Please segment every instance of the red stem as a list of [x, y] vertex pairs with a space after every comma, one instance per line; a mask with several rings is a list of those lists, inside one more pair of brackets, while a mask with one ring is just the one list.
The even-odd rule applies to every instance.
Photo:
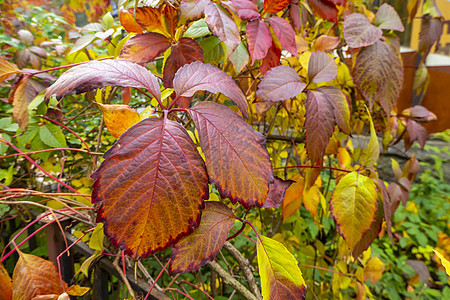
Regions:
[[[64, 151], [76, 151], [90, 154], [96, 152], [92, 152], [88, 150], [87, 150], [72, 148], [50, 148], [52, 149], [47, 149], [35, 151], [24, 152], [24, 153], [29, 154], [34, 154], [52, 151], [56, 151], [60, 150]], [[4, 156], [0, 156], [0, 159], [4, 159], [10, 157], [19, 156], [23, 154], [17, 153], [16, 154], [12, 154]], [[96, 153], [99, 154], [101, 153]]]
[[171, 261], [171, 259], [168, 260], [168, 261], [161, 271], [158, 275], [156, 279], [154, 281], [144, 300], [148, 300], [147, 299], [155, 285], [159, 279], [160, 277], [168, 266]]
[[143, 89], [137, 88], [138, 91], [146, 96], [151, 99], [151, 98], [155, 98], [157, 101], [161, 109], [161, 110], [165, 110], [165, 108], [161, 101], [162, 100], [160, 100], [152, 94], [153, 95], [150, 95], [142, 90]]

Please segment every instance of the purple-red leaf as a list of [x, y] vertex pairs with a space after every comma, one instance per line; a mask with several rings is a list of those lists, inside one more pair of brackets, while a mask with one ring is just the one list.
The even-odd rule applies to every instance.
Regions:
[[305, 105], [306, 110], [305, 119], [306, 141], [306, 147], [310, 160], [314, 163], [321, 159], [331, 136], [334, 130], [335, 121], [333, 104], [329, 100], [324, 93], [320, 92], [321, 91], [308, 90]]
[[338, 5], [345, 6], [346, 0], [308, 0], [308, 2], [313, 11], [314, 12], [324, 19], [325, 19], [332, 22], [337, 24], [337, 19], [338, 11], [336, 6]]
[[171, 53], [164, 66], [163, 76], [163, 80], [164, 86], [168, 88], [172, 88], [175, 75], [178, 70], [183, 66], [197, 61], [204, 62], [203, 54], [203, 50], [198, 42], [192, 39], [188, 38], [180, 38], [176, 44], [172, 46]]
[[188, 110], [196, 126], [199, 136], [200, 144], [204, 154], [210, 182], [214, 182], [223, 199], [227, 197], [234, 203], [238, 201], [246, 208], [263, 205], [268, 193], [269, 185], [274, 179], [269, 156], [265, 146], [265, 137], [256, 131], [238, 115], [222, 104], [211, 102], [202, 102]]
[[323, 86], [314, 90], [314, 92], [318, 92], [322, 93], [324, 98], [331, 102], [334, 108], [334, 115], [336, 123], [341, 130], [349, 135], [351, 130], [350, 123], [350, 111], [346, 96], [339, 88], [332, 86]]
[[422, 148], [425, 146], [428, 135], [427, 130], [421, 125], [417, 122], [411, 119], [410, 118], [407, 122], [407, 129], [409, 136], [411, 142], [416, 141], [419, 143]]
[[393, 7], [386, 3], [382, 4], [384, 5], [381, 5], [375, 17], [375, 22], [374, 20], [375, 25], [382, 29], [394, 30], [402, 32], [404, 31], [404, 27], [401, 20], [399, 16]]
[[261, 81], [258, 86], [257, 95], [260, 98], [264, 100], [279, 101], [285, 100], [294, 97], [303, 91], [306, 85], [302, 82], [300, 77], [295, 70], [290, 67], [286, 66], [280, 66], [273, 68], [264, 75]]
[[326, 82], [333, 79], [337, 76], [338, 70], [337, 65], [335, 61], [331, 56], [324, 52], [320, 51], [312, 52], [309, 62], [308, 67], [308, 76], [310, 81], [314, 83]]
[[277, 13], [285, 8], [291, 1], [292, 0], [264, 0], [264, 8], [262, 14], [273, 14]]
[[[381, 191], [382, 200], [383, 204], [384, 218], [386, 223], [388, 234], [389, 237], [391, 241], [393, 241], [392, 228], [392, 206], [389, 194], [385, 184], [383, 180], [379, 179], [377, 179], [374, 181], [377, 186], [378, 190]], [[380, 207], [377, 208], [380, 209]]]
[[236, 8], [239, 17], [244, 20], [252, 20], [256, 19], [260, 17], [257, 7], [254, 1], [252, 0], [231, 0], [231, 1]]
[[421, 29], [419, 35], [419, 51], [423, 56], [424, 61], [435, 43], [437, 48], [438, 47], [441, 36], [443, 32], [444, 23], [441, 19], [437, 18], [432, 18], [429, 16], [424, 16], [422, 22]]
[[113, 243], [130, 254], [136, 259], [166, 248], [170, 245], [175, 243], [182, 237], [192, 232], [199, 224], [203, 202], [208, 196], [208, 180], [204, 162], [186, 131], [181, 125], [173, 121], [166, 119], [147, 118], [132, 127], [123, 134], [115, 145], [105, 154], [103, 163], [91, 176], [95, 181], [92, 195], [93, 203], [101, 203], [96, 221], [104, 223], [106, 235], [112, 239]]
[[194, 230], [192, 234], [181, 239], [178, 243], [173, 246], [171, 258], [170, 269], [170, 273], [179, 273], [194, 272], [207, 263], [213, 260], [226, 241], [229, 233], [234, 223], [235, 217], [231, 209], [223, 203], [215, 201], [206, 201], [199, 227]]
[[180, 69], [175, 76], [174, 81], [174, 88], [177, 96], [191, 97], [196, 91], [205, 90], [214, 93], [221, 93], [230, 98], [238, 107], [243, 114], [244, 118], [248, 118], [248, 104], [246, 98], [231, 76], [227, 74], [215, 66], [198, 62], [194, 62]]
[[378, 41], [382, 35], [382, 30], [379, 28], [371, 24], [366, 16], [362, 14], [358, 13], [354, 13], [349, 15], [345, 18], [343, 31], [345, 40], [350, 48], [356, 48], [365, 47], [371, 45]]
[[54, 95], [58, 100], [69, 94], [76, 94], [83, 93], [108, 86], [132, 87], [137, 88], [145, 88], [157, 99], [161, 99], [161, 93], [159, 84], [155, 76], [148, 70], [141, 66], [126, 60], [105, 60], [101, 61], [91, 61], [85, 64], [74, 67], [61, 75], [58, 79], [46, 92], [45, 97], [47, 100]]
[[277, 16], [273, 16], [268, 19], [269, 23], [274, 31], [280, 42], [282, 46], [294, 56], [298, 56], [297, 50], [297, 46], [295, 40], [295, 32], [289, 22], [283, 18]]
[[360, 89], [363, 95], [371, 106], [376, 101], [380, 103], [386, 113], [388, 115], [396, 102], [401, 90], [403, 83], [403, 66], [396, 50], [392, 45], [378, 40], [376, 43], [368, 47], [363, 48], [357, 55], [354, 67], [354, 78]]
[[252, 65], [255, 60], [262, 59], [266, 56], [268, 51], [272, 44], [272, 39], [269, 26], [262, 20], [258, 19], [259, 20], [249, 21], [247, 24], [246, 31], [247, 29], [247, 37], [249, 52], [252, 58]]
[[234, 21], [221, 7], [214, 3], [210, 2], [205, 9], [205, 18], [209, 28], [212, 33], [218, 37], [226, 45], [230, 52], [232, 52], [240, 42], [240, 34], [236, 24]]
[[279, 65], [280, 63], [281, 53], [281, 49], [280, 49], [276, 46], [274, 42], [273, 42], [271, 47], [268, 52], [265, 58], [262, 60], [260, 68], [262, 74], [264, 75], [271, 69]]
[[193, 19], [200, 18], [202, 15], [204, 11], [207, 4], [210, 3], [210, 0], [182, 0], [179, 7], [181, 15], [180, 17], [181, 21], [185, 21]]
[[275, 176], [274, 178], [274, 182], [269, 184], [269, 191], [263, 207], [268, 208], [276, 208], [280, 207], [281, 202], [284, 200], [285, 194], [287, 190], [291, 185], [291, 184], [295, 182], [291, 180], [283, 180]]
[[122, 49], [119, 57], [139, 64], [143, 64], [154, 60], [158, 56], [168, 49], [171, 44], [170, 40], [165, 36], [161, 34], [152, 32], [146, 32], [148, 33], [139, 34], [132, 37], [126, 42]]

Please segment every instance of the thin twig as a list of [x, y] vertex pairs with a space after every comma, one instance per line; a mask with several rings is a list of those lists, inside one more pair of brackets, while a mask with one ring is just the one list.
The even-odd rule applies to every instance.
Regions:
[[131, 297], [135, 299], [135, 295], [133, 290], [126, 276], [119, 265], [119, 261], [121, 257], [120, 255], [121, 253], [120, 249], [118, 253], [119, 254], [114, 261], [113, 264], [114, 269], [118, 272], [121, 278], [128, 290]]

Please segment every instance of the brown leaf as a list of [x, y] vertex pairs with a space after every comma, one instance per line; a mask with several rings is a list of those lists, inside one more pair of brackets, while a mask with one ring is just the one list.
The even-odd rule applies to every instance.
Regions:
[[90, 176], [96, 180], [93, 186], [92, 202], [101, 204], [96, 221], [104, 223], [106, 235], [112, 239], [114, 245], [118, 246], [136, 259], [166, 248], [194, 230], [199, 224], [203, 202], [208, 196], [208, 180], [204, 162], [186, 131], [179, 123], [166, 119], [147, 118], [132, 127], [123, 134], [115, 145], [105, 154], [103, 164]]
[[172, 249], [170, 268], [170, 273], [179, 273], [194, 272], [207, 263], [213, 260], [225, 242], [234, 223], [235, 217], [231, 209], [224, 204], [214, 201], [206, 201], [199, 227], [194, 230], [192, 234], [180, 240]]
[[328, 36], [326, 35], [322, 35], [318, 37], [314, 43], [314, 50], [328, 52], [333, 50], [339, 45], [340, 39], [339, 37]]
[[423, 149], [426, 143], [428, 136], [427, 130], [421, 125], [415, 121], [410, 119], [407, 121], [407, 125], [406, 127], [408, 132], [409, 138], [411, 142], [417, 141]]
[[165, 36], [161, 34], [152, 32], [146, 32], [148, 33], [139, 34], [132, 37], [126, 42], [121, 51], [119, 57], [139, 64], [143, 64], [152, 61], [161, 54], [163, 53], [170, 47], [171, 43], [169, 39]]
[[33, 297], [53, 294], [60, 295], [68, 288], [66, 283], [63, 282], [64, 288], [61, 284], [60, 277], [55, 266], [49, 261], [33, 255], [23, 253], [19, 251], [19, 259], [15, 267], [13, 275], [13, 299], [32, 299]]
[[4, 267], [0, 262], [0, 300], [12, 300], [13, 290], [12, 285], [12, 281], [8, 273]]
[[7, 79], [10, 76], [20, 71], [18, 67], [14, 64], [4, 59], [0, 58], [0, 83]]
[[171, 53], [169, 57], [165, 63], [163, 73], [163, 83], [166, 88], [172, 88], [175, 75], [178, 70], [179, 69], [186, 64], [189, 64], [197, 61], [204, 62], [203, 54], [203, 50], [198, 42], [192, 39], [188, 38], [180, 38], [178, 42], [172, 46]]
[[140, 121], [140, 117], [135, 109], [131, 108], [127, 105], [110, 105], [98, 103], [97, 104], [103, 112], [103, 117], [107, 128], [112, 135], [117, 138], [129, 128]]
[[29, 79], [21, 79], [16, 85], [9, 96], [12, 101], [13, 105], [13, 115], [20, 128], [25, 131], [28, 125], [29, 119], [28, 106], [29, 102], [27, 102], [26, 95], [26, 89]]
[[244, 121], [241, 117], [222, 104], [211, 102], [202, 102], [188, 110], [194, 122], [199, 135], [201, 147], [204, 153], [210, 182], [214, 182], [223, 198], [229, 198], [234, 204], [237, 200], [247, 208], [257, 205], [262, 206], [268, 194], [269, 184], [273, 182], [274, 178], [268, 153], [265, 147], [265, 138]]

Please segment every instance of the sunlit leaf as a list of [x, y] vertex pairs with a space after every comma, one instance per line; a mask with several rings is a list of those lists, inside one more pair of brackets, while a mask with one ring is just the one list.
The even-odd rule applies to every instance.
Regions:
[[186, 131], [181, 125], [171, 120], [163, 119], [147, 118], [132, 127], [122, 135], [118, 141], [105, 155], [105, 159], [102, 164], [91, 176], [95, 181], [92, 195], [93, 203], [101, 203], [96, 221], [104, 223], [106, 235], [111, 238], [114, 244], [124, 250], [135, 258], [143, 257], [158, 250], [162, 250], [178, 241], [181, 237], [190, 233], [199, 224], [203, 199], [207, 198], [208, 186], [208, 181], [204, 162]]
[[10, 76], [14, 74], [19, 72], [19, 68], [14, 64], [4, 59], [0, 58], [0, 83], [2, 82]]
[[387, 115], [390, 114], [392, 108], [396, 102], [401, 90], [403, 83], [403, 69], [402, 62], [395, 49], [392, 45], [378, 40], [376, 43], [368, 47], [363, 48], [357, 55], [354, 67], [354, 78], [364, 96], [369, 102], [370, 106], [375, 102], [380, 103]]
[[196, 91], [205, 90], [214, 93], [222, 93], [236, 103], [245, 118], [248, 116], [248, 103], [243, 93], [230, 76], [215, 66], [199, 62], [195, 62], [185, 66], [178, 71], [174, 79], [174, 88], [177, 96], [191, 97]]
[[206, 7], [204, 12], [206, 21], [211, 32], [219, 38], [228, 48], [229, 52], [233, 51], [240, 42], [240, 34], [236, 24], [232, 18], [218, 5], [212, 2], [210, 2]]
[[265, 201], [263, 207], [268, 208], [278, 208], [284, 199], [285, 198], [285, 194], [287, 190], [293, 182], [292, 180], [283, 180], [275, 176], [273, 182], [269, 184], [269, 189], [266, 200]]
[[340, 232], [344, 238], [351, 251], [352, 251], [363, 235], [370, 227], [376, 211], [377, 194], [374, 183], [371, 179], [356, 172], [351, 172], [343, 177], [337, 184], [332, 197], [330, 201], [332, 213], [335, 219]]
[[333, 57], [324, 52], [316, 51], [311, 54], [308, 65], [308, 75], [310, 82], [317, 83], [329, 81], [333, 79], [337, 76], [338, 70], [337, 65]]
[[290, 24], [286, 19], [277, 16], [273, 16], [268, 19], [270, 25], [274, 31], [282, 46], [294, 56], [298, 56], [297, 51], [297, 47], [295, 39], [295, 32]]
[[394, 8], [390, 5], [386, 3], [382, 4], [376, 14], [374, 24], [380, 28], [390, 30], [394, 30], [402, 32], [404, 31], [404, 27], [400, 18]]
[[136, 10], [136, 20], [139, 25], [148, 32], [152, 32], [156, 31], [163, 34], [168, 37], [172, 37], [174, 36], [178, 21], [178, 10], [172, 6], [167, 4], [163, 4], [158, 8], [154, 8], [149, 6], [139, 7]]
[[263, 205], [269, 190], [269, 185], [274, 179], [268, 153], [265, 147], [265, 138], [244, 121], [241, 117], [222, 104], [211, 102], [201, 102], [188, 111], [194, 122], [199, 135], [201, 147], [204, 153], [210, 182], [214, 182], [223, 198], [230, 198], [234, 204], [237, 200], [246, 207], [259, 206]]
[[102, 223], [98, 223], [95, 228], [91, 235], [88, 246], [92, 249], [100, 251], [103, 251], [104, 230], [103, 224]]
[[48, 295], [53, 294], [60, 295], [68, 286], [64, 283], [64, 290], [61, 284], [60, 278], [56, 268], [53, 263], [49, 261], [36, 256], [19, 252], [19, 259], [15, 267], [13, 275], [13, 299], [31, 299], [34, 297], [41, 295]]
[[105, 124], [109, 131], [113, 136], [117, 138], [124, 132], [129, 128], [140, 121], [139, 115], [135, 109], [131, 108], [127, 105], [110, 105], [97, 103], [103, 113]]
[[369, 259], [364, 268], [364, 280], [370, 279], [371, 284], [376, 284], [381, 278], [384, 271], [385, 267], [384, 263], [377, 257], [373, 257]]
[[126, 31], [130, 33], [141, 33], [143, 32], [142, 28], [135, 20], [133, 14], [126, 10], [121, 7], [119, 10], [119, 18], [120, 22]]
[[278, 66], [268, 71], [263, 77], [261, 81], [258, 85], [257, 96], [263, 100], [280, 101], [288, 99], [294, 97], [303, 91], [306, 85], [302, 81], [300, 77], [294, 69], [290, 67], [286, 66]]
[[12, 281], [8, 273], [4, 267], [2, 263], [0, 263], [0, 300], [12, 300], [13, 290], [12, 285]]
[[274, 14], [284, 9], [291, 1], [289, 0], [264, 0], [264, 8], [262, 14]]
[[297, 264], [297, 261], [293, 255], [286, 249], [284, 245], [272, 239], [260, 235], [257, 242], [257, 254], [259, 270], [259, 273], [261, 277], [261, 286], [263, 299], [279, 300], [290, 299], [305, 299], [306, 295], [306, 285], [301, 272]]
[[450, 276], [450, 262], [440, 253], [436, 250], [433, 250], [434, 252], [438, 257], [441, 261], [442, 266], [443, 265], [448, 276]]
[[216, 201], [206, 201], [199, 227], [194, 230], [190, 235], [181, 239], [178, 243], [174, 245], [171, 257], [172, 258], [170, 266], [171, 273], [179, 273], [194, 272], [207, 263], [215, 258], [218, 252], [223, 246], [234, 223], [235, 217], [230, 208], [224, 204]]
[[264, 75], [271, 69], [276, 67], [280, 65], [281, 51], [275, 44], [276, 43], [272, 42], [272, 45], [267, 54], [263, 59], [260, 66], [261, 73]]
[[180, 17], [181, 21], [185, 21], [193, 19], [200, 18], [202, 15], [207, 4], [210, 3], [210, 0], [182, 0], [180, 4], [179, 8], [181, 15]]
[[202, 62], [204, 61], [203, 54], [203, 50], [200, 45], [197, 41], [189, 38], [180, 38], [177, 43], [172, 46], [171, 53], [169, 57], [166, 61], [164, 66], [163, 77], [164, 86], [167, 88], [171, 88], [174, 87], [174, 79], [175, 75], [180, 68], [186, 64], [189, 64], [197, 61]]
[[321, 35], [315, 40], [314, 45], [314, 50], [327, 52], [333, 50], [339, 45], [340, 39], [339, 37], [328, 36], [326, 35]]
[[160, 99], [161, 95], [159, 84], [155, 76], [149, 71], [143, 67], [126, 60], [106, 60], [102, 61], [93, 61], [74, 67], [61, 75], [58, 79], [47, 91], [45, 95], [46, 101], [54, 95], [58, 100], [69, 94], [78, 94], [109, 86], [116, 86], [127, 87], [144, 88], [148, 90], [155, 98]]
[[272, 44], [272, 38], [270, 34], [270, 30], [268, 25], [262, 20], [258, 19], [259, 20], [249, 21], [246, 28], [247, 34], [248, 47], [250, 55], [252, 59], [252, 65], [255, 60], [262, 59], [266, 56], [268, 51]]
[[256, 3], [252, 0], [230, 0], [233, 4], [236, 7], [239, 18], [240, 18], [244, 20], [252, 20], [256, 19], [260, 17]]
[[133, 36], [126, 42], [121, 51], [119, 57], [139, 64], [142, 64], [153, 61], [154, 59], [160, 55], [170, 47], [171, 43], [169, 39], [165, 36], [161, 34], [152, 32], [148, 32], [146, 33], [140, 34]]
[[307, 190], [303, 193], [303, 203], [306, 209], [312, 214], [317, 216], [317, 210], [321, 197], [323, 197], [320, 191], [320, 189], [317, 185], [313, 185], [312, 187]]
[[90, 289], [89, 287], [84, 287], [77, 285], [73, 285], [68, 288], [67, 293], [72, 296], [78, 296], [80, 297], [86, 294]]
[[349, 47], [356, 48], [365, 47], [371, 45], [375, 43], [381, 38], [382, 34], [382, 30], [379, 28], [371, 24], [365, 15], [358, 13], [354, 13], [349, 15], [345, 18], [343, 31], [345, 40]]

